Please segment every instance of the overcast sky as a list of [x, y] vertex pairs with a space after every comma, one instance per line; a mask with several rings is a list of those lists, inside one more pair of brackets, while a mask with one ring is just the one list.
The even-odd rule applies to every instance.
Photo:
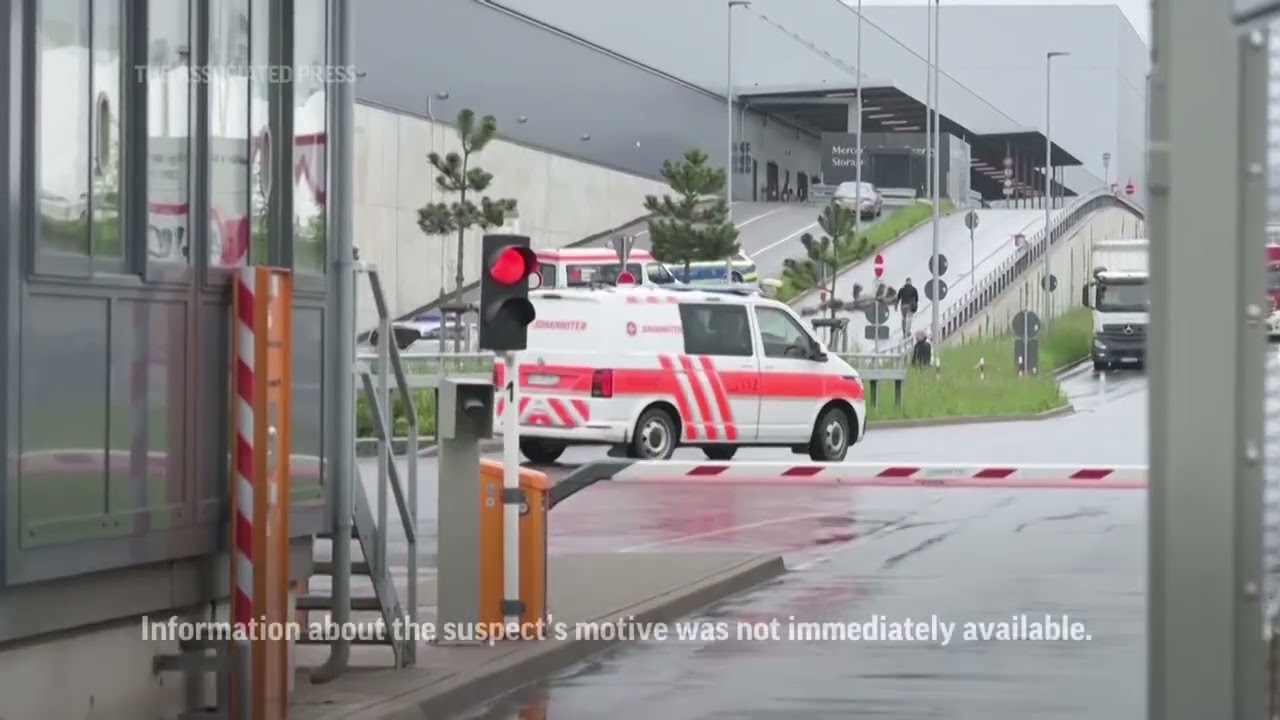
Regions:
[[[942, 4], [969, 5], [1108, 5], [1117, 6], [1122, 10], [1141, 38], [1149, 45], [1150, 21], [1150, 0], [941, 0]], [[864, 0], [864, 5], [923, 5], [926, 0]], [[855, 5], [857, 0], [843, 0], [850, 5]]]

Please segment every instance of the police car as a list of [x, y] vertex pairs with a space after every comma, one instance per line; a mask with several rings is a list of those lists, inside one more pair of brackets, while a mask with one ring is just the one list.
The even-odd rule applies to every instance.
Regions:
[[[682, 266], [671, 267], [671, 270], [677, 279], [688, 284], [698, 284], [712, 282], [722, 282], [726, 280], [726, 262], [722, 260], [715, 261], [702, 261], [691, 263], [687, 277]], [[729, 280], [736, 283], [755, 283], [758, 279], [757, 267], [752, 259], [744, 253], [740, 253], [729, 264]]]
[[[520, 394], [517, 399], [522, 453], [533, 463], [554, 462], [569, 445], [603, 445], [622, 449], [628, 457], [652, 460], [668, 459], [679, 446], [699, 447], [710, 460], [728, 460], [743, 446], [785, 447], [820, 461], [841, 461], [867, 429], [863, 385], [856, 370], [828, 351], [788, 306], [757, 293], [645, 287], [539, 290], [530, 293], [537, 319], [529, 326], [527, 349], [518, 354]], [[505, 387], [506, 367], [495, 365], [495, 388]], [[501, 420], [506, 407], [499, 392], [496, 409]]]

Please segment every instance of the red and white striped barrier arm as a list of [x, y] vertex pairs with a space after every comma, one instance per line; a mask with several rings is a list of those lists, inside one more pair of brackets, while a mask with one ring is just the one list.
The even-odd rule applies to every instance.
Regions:
[[617, 463], [615, 471], [605, 479], [617, 482], [759, 484], [794, 485], [798, 484], [876, 487], [922, 486], [1026, 488], [1043, 487], [1118, 489], [1147, 487], [1147, 466], [1136, 465], [960, 464], [898, 464], [754, 462], [750, 461], [724, 462], [637, 461]]

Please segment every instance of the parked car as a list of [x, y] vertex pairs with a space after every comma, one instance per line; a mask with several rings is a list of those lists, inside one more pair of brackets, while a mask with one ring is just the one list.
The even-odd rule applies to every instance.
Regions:
[[871, 183], [863, 182], [860, 187], [858, 182], [844, 182], [837, 187], [832, 201], [857, 210], [864, 219], [879, 217], [882, 212], [883, 199], [879, 191]]

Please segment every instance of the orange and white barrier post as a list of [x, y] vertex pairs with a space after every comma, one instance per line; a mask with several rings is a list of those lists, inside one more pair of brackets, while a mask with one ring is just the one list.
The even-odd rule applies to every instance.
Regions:
[[231, 617], [233, 622], [231, 720], [283, 720], [287, 716], [290, 661], [289, 569], [288, 565], [289, 509], [290, 379], [292, 285], [289, 270], [247, 266], [238, 270], [233, 291], [233, 350], [232, 407], [233, 437], [231, 489]]

